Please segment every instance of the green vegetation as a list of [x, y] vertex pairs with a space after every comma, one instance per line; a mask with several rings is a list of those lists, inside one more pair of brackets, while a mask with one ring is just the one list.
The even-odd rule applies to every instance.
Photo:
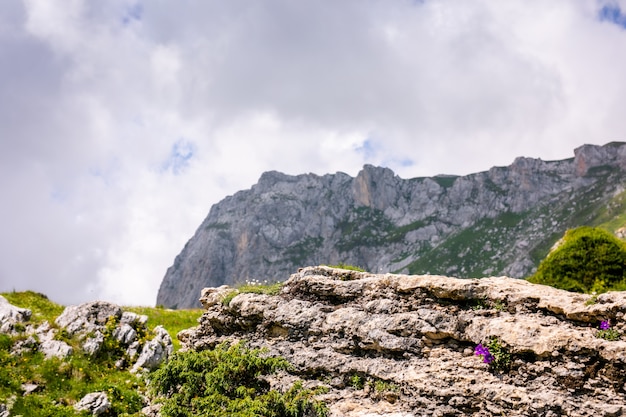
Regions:
[[275, 295], [279, 294], [283, 286], [283, 282], [275, 282], [273, 283], [248, 283], [236, 286], [237, 290], [241, 293], [251, 293], [258, 294]]
[[409, 274], [433, 273], [438, 274], [454, 274], [459, 277], [476, 278], [485, 276], [488, 267], [495, 271], [502, 270], [508, 261], [499, 251], [509, 242], [513, 241], [519, 234], [525, 225], [522, 215], [510, 212], [505, 212], [493, 219], [481, 219], [471, 226], [454, 235], [448, 237], [438, 246], [434, 249], [426, 248], [417, 260], [408, 265]]
[[210, 351], [178, 353], [164, 366], [153, 373], [152, 380], [155, 393], [164, 396], [161, 414], [165, 417], [210, 417], [259, 417], [263, 416], [274, 417], [325, 416], [327, 412], [326, 406], [312, 397], [318, 392], [302, 388], [301, 383], [295, 383], [285, 394], [269, 389], [269, 385], [263, 377], [281, 370], [288, 370], [290, 366], [284, 359], [264, 356], [264, 351], [257, 349], [248, 349], [243, 342], [234, 345], [222, 344]]
[[454, 183], [459, 176], [451, 175], [439, 175], [431, 178], [439, 185], [444, 188], [451, 188]]
[[278, 295], [283, 287], [284, 282], [265, 283], [261, 283], [257, 281], [253, 281], [242, 284], [238, 284], [232, 291], [228, 292], [222, 300], [222, 304], [227, 307], [235, 296], [236, 297], [238, 294], [247, 293], [261, 294], [272, 295]]
[[[83, 352], [79, 338], [61, 337], [72, 346], [74, 353], [66, 359], [51, 358], [47, 360], [42, 353], [35, 350], [27, 350], [18, 355], [11, 354], [12, 349], [27, 339], [23, 334], [12, 336], [0, 334], [0, 403], [12, 403], [11, 415], [34, 416], [88, 416], [86, 412], [80, 413], [75, 411], [72, 406], [87, 393], [101, 391], [106, 392], [111, 403], [110, 416], [140, 416], [139, 412], [143, 406], [142, 394], [146, 389], [145, 382], [125, 369], [117, 369], [114, 363], [124, 355], [111, 334], [113, 319], [107, 327], [103, 348], [99, 354], [92, 357]], [[37, 325], [47, 320], [54, 328], [54, 319], [62, 312], [64, 307], [52, 302], [44, 295], [29, 291], [25, 292], [2, 293], [13, 305], [31, 309], [32, 315], [30, 324]], [[36, 391], [23, 396], [25, 384], [37, 385]]]
[[540, 264], [536, 273], [529, 278], [530, 282], [548, 285], [570, 291], [589, 293], [595, 292], [599, 293], [611, 290], [626, 290], [626, 244], [609, 233], [601, 229], [583, 226], [576, 229], [568, 230], [564, 235], [562, 244], [545, 258]]
[[351, 387], [356, 390], [368, 389], [370, 397], [376, 400], [385, 399], [391, 402], [395, 401], [399, 396], [400, 392], [400, 388], [396, 383], [385, 381], [381, 379], [364, 376], [354, 373], [349, 378], [347, 383]]
[[200, 309], [176, 310], [166, 309], [159, 307], [155, 308], [151, 307], [123, 307], [123, 310], [137, 313], [148, 317], [147, 326], [152, 329], [157, 325], [162, 325], [172, 337], [174, 348], [177, 351], [180, 347], [180, 342], [175, 336], [181, 331], [198, 325], [198, 320], [204, 310]]
[[365, 382], [364, 378], [363, 378], [357, 374], [353, 374], [349, 379], [349, 385], [353, 388], [357, 390], [363, 389], [365, 384]]
[[346, 252], [360, 246], [380, 246], [388, 242], [388, 235], [394, 229], [394, 225], [385, 215], [381, 210], [368, 207], [358, 207], [353, 209], [347, 218], [338, 224], [338, 227], [341, 231], [341, 237], [337, 244], [337, 249], [341, 252]]
[[312, 255], [314, 255], [317, 250], [322, 247], [324, 240], [322, 237], [308, 237], [286, 248], [283, 253], [283, 257], [296, 267], [302, 267], [306, 265]]
[[64, 306], [55, 303], [49, 300], [46, 295], [30, 291], [26, 291], [24, 292], [14, 292], [2, 293], [1, 295], [7, 299], [11, 304], [16, 306], [30, 309], [32, 311], [31, 322], [38, 324], [47, 321], [51, 323], [63, 312]]
[[490, 300], [486, 298], [479, 298], [475, 299], [469, 300], [469, 305], [472, 310], [494, 309], [498, 311], [504, 311], [506, 308], [506, 302], [503, 300]]
[[[46, 359], [42, 353], [35, 350], [26, 351], [18, 355], [11, 354], [13, 347], [27, 339], [22, 333], [14, 336], [0, 334], [0, 403], [12, 403], [11, 415], [36, 416], [80, 416], [89, 414], [76, 412], [72, 406], [87, 393], [102, 391], [107, 393], [112, 406], [107, 415], [113, 416], [138, 415], [144, 405], [142, 396], [147, 390], [145, 381], [130, 373], [128, 369], [115, 367], [115, 362], [124, 358], [125, 352], [112, 334], [118, 320], [111, 317], [104, 328], [104, 343], [98, 354], [92, 357], [83, 352], [81, 346], [83, 341], [77, 336], [69, 338], [64, 331], [59, 331], [56, 338], [61, 339], [71, 345], [74, 353], [66, 359]], [[158, 308], [138, 307], [130, 307], [123, 310], [148, 315], [147, 328], [136, 328], [140, 341], [146, 342], [151, 336], [150, 329], [159, 324], [163, 325], [173, 337], [179, 330], [194, 326], [202, 310], [166, 310]], [[5, 293], [1, 294], [11, 303], [16, 306], [30, 309], [32, 313], [29, 325], [37, 326], [46, 321], [55, 329], [54, 321], [63, 311], [65, 307], [49, 300], [45, 295], [30, 291]], [[31, 384], [38, 385], [36, 391], [24, 396], [23, 384]], [[174, 338], [174, 344], [179, 345], [178, 341]], [[25, 331], [24, 326], [17, 330]]]
[[494, 360], [490, 363], [490, 367], [497, 372], [507, 372], [510, 368], [512, 359], [510, 354], [497, 337], [492, 337], [487, 343], [486, 345], [489, 351], [494, 358]]
[[366, 272], [365, 270], [357, 266], [350, 265], [342, 263], [335, 265], [328, 265], [328, 267], [333, 268], [348, 270], [350, 270], [360, 272]]
[[597, 337], [610, 341], [616, 341], [620, 339], [621, 337], [620, 333], [616, 329], [610, 328], [608, 329], [603, 329], [598, 331], [596, 335]]
[[215, 223], [211, 223], [205, 226], [205, 230], [215, 229], [218, 230], [226, 230], [230, 229], [231, 225], [229, 223], [221, 222], [213, 222]]
[[616, 196], [607, 204], [602, 206], [598, 211], [598, 213], [590, 224], [596, 225], [601, 228], [610, 232], [614, 231], [625, 225], [626, 225], [626, 190]]
[[[18, 354], [12, 352], [28, 340], [25, 334], [10, 335], [0, 334], [0, 404], [9, 404], [12, 416], [89, 416], [88, 412], [76, 412], [73, 407], [82, 397], [91, 392], [105, 392], [112, 405], [106, 416], [142, 416], [140, 410], [145, 406], [144, 397], [151, 392], [162, 396], [163, 416], [224, 416], [245, 417], [270, 416], [275, 417], [326, 416], [327, 406], [313, 397], [323, 390], [307, 390], [299, 382], [283, 393], [270, 389], [265, 377], [275, 372], [289, 370], [290, 366], [284, 359], [267, 357], [264, 351], [249, 349], [242, 343], [234, 345], [221, 345], [212, 351], [176, 353], [170, 362], [148, 375], [146, 379], [131, 373], [123, 364], [125, 352], [113, 335], [118, 320], [111, 316], [103, 329], [104, 342], [100, 351], [93, 357], [83, 352], [81, 336], [70, 337], [62, 330], [56, 335], [72, 346], [74, 353], [64, 359], [46, 359], [43, 354], [35, 349], [25, 350]], [[194, 326], [202, 310], [166, 310], [162, 308], [128, 307], [123, 310], [148, 315], [148, 328], [136, 328], [140, 341], [147, 341], [152, 334], [151, 329], [158, 324], [163, 325], [173, 336], [182, 329]], [[65, 307], [48, 300], [46, 296], [33, 292], [14, 292], [3, 294], [13, 305], [31, 309], [33, 319], [19, 330], [38, 325], [46, 321], [55, 329], [54, 321]], [[280, 291], [282, 283], [263, 285], [248, 283], [239, 287], [240, 292], [274, 294]], [[34, 391], [24, 395], [29, 384], [37, 387]]]

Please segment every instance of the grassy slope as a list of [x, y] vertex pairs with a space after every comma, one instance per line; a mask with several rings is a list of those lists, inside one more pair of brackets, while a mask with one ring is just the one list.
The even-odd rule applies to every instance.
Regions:
[[465, 277], [481, 277], [501, 269], [513, 259], [506, 259], [506, 253], [518, 243], [520, 236], [524, 236], [530, 244], [530, 255], [536, 265], [546, 257], [554, 243], [561, 238], [566, 230], [584, 225], [602, 228], [612, 233], [621, 227], [626, 226], [626, 191], [608, 198], [606, 184], [619, 179], [611, 175], [615, 169], [599, 167], [591, 175], [599, 177], [596, 187], [571, 195], [564, 194], [549, 204], [521, 214], [504, 213], [494, 219], [484, 219], [452, 236], [448, 236], [442, 244], [432, 249], [427, 249], [420, 253], [417, 260], [408, 265], [409, 273], [418, 274], [427, 272], [446, 275], [450, 273]]
[[[141, 394], [146, 391], [145, 382], [128, 371], [115, 369], [114, 363], [116, 358], [104, 356], [97, 358], [91, 358], [81, 352], [79, 339], [58, 337], [72, 345], [75, 353], [65, 360], [54, 359], [46, 360], [40, 352], [31, 352], [20, 355], [10, 355], [11, 346], [27, 337], [22, 335], [14, 336], [0, 335], [0, 403], [13, 403], [12, 415], [36, 416], [63, 416], [86, 415], [74, 412], [72, 405], [89, 392], [106, 391], [112, 404], [112, 410], [108, 415], [137, 415], [142, 406]], [[161, 323], [171, 334], [177, 349], [180, 345], [175, 336], [180, 330], [195, 326], [202, 310], [180, 310], [176, 311], [144, 307], [123, 308], [123, 309], [147, 315], [149, 330]], [[55, 318], [62, 313], [64, 307], [49, 300], [42, 294], [29, 291], [5, 293], [1, 294], [13, 305], [31, 309], [32, 313], [30, 324], [38, 325], [45, 321], [53, 325]], [[23, 396], [22, 384], [35, 384], [40, 386], [35, 393]]]

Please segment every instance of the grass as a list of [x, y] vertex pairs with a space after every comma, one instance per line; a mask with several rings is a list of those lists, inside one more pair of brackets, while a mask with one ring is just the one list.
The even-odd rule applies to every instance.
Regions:
[[175, 336], [181, 331], [198, 325], [198, 320], [204, 311], [201, 309], [174, 310], [157, 307], [123, 307], [123, 311], [129, 311], [148, 316], [147, 327], [152, 328], [160, 324], [168, 331], [173, 340], [174, 350], [180, 349], [180, 343]]
[[18, 307], [27, 308], [32, 311], [31, 322], [34, 324], [39, 324], [45, 321], [47, 321], [52, 324], [56, 318], [62, 313], [65, 307], [50, 300], [43, 294], [31, 291], [27, 291], [23, 292], [9, 292], [0, 294], [3, 296], [13, 305]]
[[[78, 413], [72, 406], [88, 393], [101, 391], [106, 392], [113, 408], [105, 415], [118, 416], [141, 416], [140, 410], [144, 406], [142, 396], [148, 391], [144, 380], [130, 373], [128, 369], [119, 369], [115, 367], [115, 361], [120, 358], [117, 350], [91, 357], [84, 353], [81, 347], [82, 341], [79, 336], [70, 338], [59, 332], [56, 338], [61, 338], [72, 346], [74, 353], [65, 359], [46, 359], [42, 353], [35, 350], [16, 355], [10, 353], [15, 344], [27, 338], [24, 334], [12, 335], [0, 335], [0, 404], [12, 404], [11, 415], [34, 416], [88, 416], [86, 412]], [[147, 328], [152, 329], [157, 325], [163, 325], [172, 337], [176, 350], [181, 346], [175, 335], [181, 330], [195, 326], [203, 310], [170, 310], [148, 307], [123, 307], [123, 311], [130, 311], [148, 316]], [[13, 305], [32, 310], [31, 320], [27, 323], [36, 326], [47, 320], [54, 329], [54, 321], [63, 311], [65, 307], [50, 300], [44, 295], [33, 291], [11, 292], [1, 294]], [[22, 395], [24, 384], [34, 384], [38, 386], [36, 391], [26, 396]]]
[[235, 289], [226, 294], [222, 302], [223, 306], [228, 306], [234, 297], [242, 293], [266, 294], [267, 295], [278, 295], [284, 284], [283, 282], [268, 283], [248, 282], [247, 283], [236, 285]]
[[366, 272], [366, 270], [357, 266], [341, 263], [340, 264], [334, 265], [328, 265], [328, 267], [333, 268], [348, 270], [350, 270], [358, 272]]
[[[109, 415], [133, 415], [139, 412], [143, 406], [141, 393], [145, 391], [145, 382], [128, 371], [115, 368], [113, 361], [106, 355], [91, 357], [81, 351], [81, 340], [77, 337], [63, 339], [73, 347], [74, 353], [65, 359], [46, 359], [42, 353], [35, 350], [16, 355], [10, 353], [15, 344], [25, 339], [25, 335], [18, 334], [14, 336], [0, 334], [0, 403], [12, 403], [11, 415], [36, 416], [87, 416], [87, 413], [77, 413], [72, 406], [85, 395], [90, 392], [103, 391], [107, 392], [112, 405]], [[62, 312], [65, 307], [49, 300], [45, 295], [30, 291], [5, 293], [2, 294], [11, 304], [32, 310], [32, 315], [29, 324], [38, 325], [47, 320], [54, 328], [54, 321]], [[34, 384], [38, 386], [36, 391], [26, 396], [22, 395], [24, 384]]]

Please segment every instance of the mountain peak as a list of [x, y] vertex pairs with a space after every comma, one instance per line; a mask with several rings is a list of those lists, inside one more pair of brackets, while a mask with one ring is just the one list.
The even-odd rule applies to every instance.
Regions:
[[257, 184], [213, 206], [207, 217], [168, 270], [160, 287], [157, 303], [170, 307], [196, 307], [201, 288], [257, 280], [281, 280], [293, 270], [310, 265], [347, 263], [360, 266], [373, 272], [424, 273], [428, 272], [461, 277], [479, 277], [496, 274], [521, 278], [531, 274], [553, 243], [570, 227], [610, 222], [618, 227], [624, 226], [620, 217], [626, 210], [626, 197], [621, 195], [626, 187], [626, 144], [614, 142], [603, 146], [585, 145], [574, 150], [574, 158], [555, 161], [519, 157], [509, 166], [460, 177], [443, 175], [427, 178], [401, 179], [391, 169], [367, 165], [354, 177], [341, 173], [320, 176], [312, 174], [293, 176], [274, 171], [264, 173]]

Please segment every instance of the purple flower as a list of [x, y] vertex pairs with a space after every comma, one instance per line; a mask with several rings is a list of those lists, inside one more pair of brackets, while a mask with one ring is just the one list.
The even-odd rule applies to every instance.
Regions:
[[483, 362], [489, 364], [495, 360], [495, 357], [489, 352], [488, 348], [484, 346], [480, 344], [476, 346], [475, 351], [475, 355], [479, 355], [483, 357]]
[[484, 355], [489, 353], [489, 352], [488, 348], [484, 347], [482, 344], [478, 344], [475, 348], [475, 355]]
[[603, 330], [609, 330], [611, 326], [610, 325], [610, 320], [605, 320], [607, 321], [601, 321], [600, 325], [600, 329]]

